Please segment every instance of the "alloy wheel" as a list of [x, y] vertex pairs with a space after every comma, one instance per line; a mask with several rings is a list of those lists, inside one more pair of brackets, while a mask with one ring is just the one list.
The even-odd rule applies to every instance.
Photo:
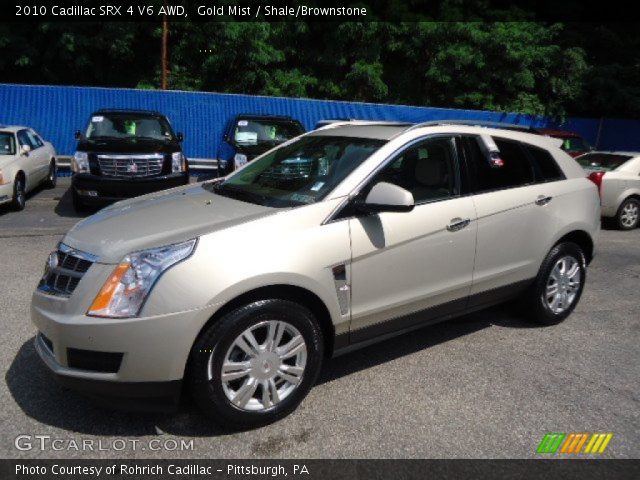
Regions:
[[218, 375], [213, 373], [213, 352], [209, 359], [208, 370], [210, 382], [220, 378], [226, 398], [238, 409], [249, 411], [262, 411], [274, 407], [294, 392], [301, 383], [307, 361], [307, 346], [304, 338], [298, 329], [287, 322], [276, 320], [268, 320], [249, 327], [235, 339], [225, 355], [221, 370]]
[[623, 226], [627, 228], [631, 228], [637, 224], [640, 213], [640, 211], [637, 203], [633, 202], [628, 202], [623, 208], [620, 217], [620, 221]]
[[566, 311], [574, 302], [581, 286], [582, 278], [579, 260], [569, 255], [559, 259], [554, 266], [548, 278], [544, 295], [544, 300], [551, 311], [556, 314], [560, 314]]

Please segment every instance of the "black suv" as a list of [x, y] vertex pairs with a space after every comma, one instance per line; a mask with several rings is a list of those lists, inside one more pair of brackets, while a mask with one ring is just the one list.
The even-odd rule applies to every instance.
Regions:
[[71, 163], [72, 173], [72, 197], [74, 206], [78, 211], [90, 205], [102, 205], [116, 201], [182, 185], [189, 184], [188, 162], [181, 149], [182, 133], [175, 134], [167, 118], [158, 112], [146, 111], [109, 109], [96, 111], [92, 114], [84, 133], [76, 131], [77, 148]]
[[299, 121], [287, 116], [240, 114], [231, 119], [226, 126], [223, 140], [218, 151], [218, 175], [223, 176], [242, 166], [259, 155], [290, 139], [305, 133], [305, 129]]

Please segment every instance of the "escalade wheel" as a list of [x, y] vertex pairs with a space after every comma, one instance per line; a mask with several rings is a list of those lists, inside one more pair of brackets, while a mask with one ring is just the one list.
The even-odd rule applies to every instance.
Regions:
[[576, 306], [581, 296], [586, 278], [585, 257], [580, 247], [572, 242], [557, 244], [549, 253], [543, 262], [535, 281], [524, 296], [525, 312], [533, 321], [546, 325], [553, 325], [559, 323], [569, 316]]
[[616, 219], [618, 228], [622, 230], [631, 230], [636, 228], [640, 222], [640, 202], [635, 198], [627, 198], [622, 204], [617, 212]]
[[192, 349], [187, 379], [192, 389], [195, 400], [204, 412], [217, 422], [229, 427], [244, 428], [264, 425], [280, 419], [293, 411], [306, 395], [315, 382], [320, 369], [323, 353], [323, 344], [321, 331], [312, 313], [302, 306], [289, 301], [273, 299], [255, 302], [230, 312], [204, 330]]

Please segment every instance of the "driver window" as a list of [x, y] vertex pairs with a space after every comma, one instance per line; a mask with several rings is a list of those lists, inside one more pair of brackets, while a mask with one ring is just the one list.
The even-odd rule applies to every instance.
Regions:
[[371, 185], [372, 186], [379, 182], [388, 182], [399, 186], [413, 193], [415, 203], [422, 203], [454, 196], [459, 193], [457, 180], [455, 140], [453, 137], [435, 137], [416, 143], [402, 152], [381, 171], [377, 174]]

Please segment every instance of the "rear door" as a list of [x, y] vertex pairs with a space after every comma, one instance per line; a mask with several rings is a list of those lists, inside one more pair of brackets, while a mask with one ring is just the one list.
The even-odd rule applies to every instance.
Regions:
[[363, 198], [375, 184], [382, 181], [398, 185], [410, 191], [414, 195], [415, 207], [411, 212], [397, 213], [388, 212], [365, 216], [355, 216], [349, 220], [352, 245], [352, 315], [350, 339], [353, 343], [441, 319], [464, 309], [471, 286], [476, 237], [476, 216], [472, 198], [461, 190], [460, 164], [455, 136], [435, 136], [416, 141], [392, 158], [361, 192]]
[[501, 153], [502, 165], [490, 162], [482, 152], [479, 137], [469, 136], [464, 139], [466, 156], [475, 192], [473, 197], [477, 214], [477, 245], [469, 307], [473, 308], [496, 302], [522, 288], [537, 274], [539, 251], [542, 245], [548, 245], [549, 226], [541, 210], [544, 206], [543, 197], [551, 196], [537, 182], [535, 169], [528, 154], [519, 142], [508, 139], [492, 137]]

